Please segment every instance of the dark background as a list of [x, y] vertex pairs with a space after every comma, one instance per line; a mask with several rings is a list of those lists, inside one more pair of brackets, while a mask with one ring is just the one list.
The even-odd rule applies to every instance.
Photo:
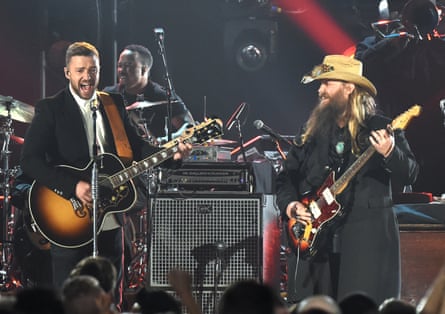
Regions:
[[[159, 55], [153, 29], [161, 26], [164, 30], [168, 68], [174, 87], [192, 112], [196, 120], [202, 121], [205, 113], [209, 116], [217, 116], [226, 121], [241, 102], [249, 103], [248, 111], [242, 114], [242, 133], [246, 141], [260, 133], [251, 123], [258, 118], [281, 134], [293, 135], [306, 119], [316, 100], [317, 84], [300, 85], [301, 76], [320, 63], [326, 53], [343, 53], [348, 47], [332, 47], [329, 51], [309, 35], [307, 31], [293, 21], [300, 14], [313, 15], [314, 24], [321, 27], [315, 31], [329, 37], [331, 29], [312, 12], [304, 12], [305, 3], [316, 2], [327, 12], [354, 44], [373, 34], [370, 24], [379, 19], [377, 2], [373, 0], [287, 0], [282, 2], [294, 5], [282, 8], [282, 12], [277, 12], [269, 1], [239, 0], [73, 0], [0, 0], [0, 95], [9, 96], [31, 105], [42, 97], [52, 95], [66, 84], [63, 74], [64, 52], [68, 43], [79, 40], [92, 42], [101, 52], [101, 88], [114, 84], [116, 60], [121, 49], [127, 44], [134, 43], [145, 45], [152, 51], [154, 58], [152, 76], [155, 81], [164, 84], [165, 68]], [[381, 99], [381, 109], [392, 117], [418, 102], [427, 107], [425, 118], [413, 125], [409, 139], [420, 160], [424, 174], [415, 190], [433, 192], [438, 195], [443, 192], [445, 170], [442, 164], [445, 146], [443, 120], [437, 101], [443, 98], [441, 90], [418, 90], [419, 82], [398, 80], [398, 69], [391, 69], [391, 85], [381, 79], [375, 85], [385, 93], [385, 85], [397, 90], [396, 95], [410, 94], [402, 99], [393, 96], [392, 100]], [[256, 71], [244, 71], [235, 62], [235, 48], [242, 36], [264, 43], [268, 56], [266, 64]], [[377, 63], [366, 68], [371, 73], [385, 73], [387, 66]], [[14, 121], [15, 135], [24, 136], [27, 124]], [[20, 145], [12, 143], [12, 164], [17, 166]], [[223, 137], [237, 140], [239, 135], [235, 127]], [[436, 74], [433, 78], [437, 86], [445, 86], [443, 75]], [[405, 1], [390, 1], [391, 9], [399, 10]], [[406, 67], [407, 63], [399, 62], [398, 67]], [[416, 60], [409, 59], [410, 65]]]

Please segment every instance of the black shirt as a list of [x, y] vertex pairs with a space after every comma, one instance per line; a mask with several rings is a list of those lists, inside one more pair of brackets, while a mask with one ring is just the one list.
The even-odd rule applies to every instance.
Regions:
[[[151, 135], [157, 138], [166, 136], [167, 125], [166, 118], [168, 115], [168, 106], [166, 90], [159, 84], [150, 80], [141, 95], [133, 95], [128, 93], [117, 84], [113, 86], [104, 87], [104, 91], [112, 93], [119, 93], [123, 96], [125, 105], [126, 107], [131, 105], [137, 101], [158, 102], [163, 102], [163, 103], [141, 109], [136, 109], [127, 111], [140, 136], [146, 137], [144, 123], [144, 121]], [[176, 132], [185, 124], [193, 124], [194, 120], [191, 114], [180, 97], [175, 94], [173, 94], [171, 98], [172, 116], [172, 133]]]

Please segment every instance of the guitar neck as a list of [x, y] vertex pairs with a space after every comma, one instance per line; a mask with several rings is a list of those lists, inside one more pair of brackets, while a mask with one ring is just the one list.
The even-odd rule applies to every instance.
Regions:
[[113, 188], [115, 188], [138, 176], [147, 170], [160, 164], [173, 156], [178, 151], [178, 147], [179, 141], [176, 141], [175, 145], [165, 148], [134, 164], [127, 168], [122, 170], [107, 178], [110, 182]]
[[[331, 187], [331, 192], [335, 195], [340, 194], [344, 190], [351, 180], [364, 165], [372, 156], [376, 152], [374, 146], [370, 145], [365, 151], [345, 172]], [[395, 118], [391, 123], [392, 130], [399, 129], [405, 129], [408, 124], [412, 118], [419, 115], [421, 111], [421, 107], [418, 105], [414, 105], [409, 109]]]
[[344, 190], [351, 180], [373, 155], [376, 151], [374, 146], [370, 145], [357, 159], [330, 188], [332, 193], [336, 195], [340, 194]]
[[209, 119], [197, 125], [189, 127], [183, 132], [181, 136], [169, 142], [165, 143], [159, 151], [140, 161], [135, 163], [129, 167], [107, 177], [109, 184], [112, 188], [116, 188], [141, 174], [145, 171], [156, 166], [173, 157], [179, 150], [178, 146], [180, 143], [189, 144], [196, 144], [201, 143], [218, 136], [222, 136], [222, 128], [223, 122], [219, 119]]

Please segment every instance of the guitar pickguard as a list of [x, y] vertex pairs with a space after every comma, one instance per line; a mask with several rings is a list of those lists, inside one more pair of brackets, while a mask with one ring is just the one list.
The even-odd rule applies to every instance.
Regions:
[[100, 213], [106, 213], [119, 211], [120, 208], [125, 208], [130, 205], [128, 199], [131, 193], [131, 187], [127, 184], [118, 187], [114, 189], [103, 188], [99, 189], [100, 201], [99, 207], [100, 209]]

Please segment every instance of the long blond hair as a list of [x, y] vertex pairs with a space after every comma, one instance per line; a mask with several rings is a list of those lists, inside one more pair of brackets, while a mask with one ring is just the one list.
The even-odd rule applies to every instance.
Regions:
[[[356, 155], [361, 153], [357, 138], [361, 129], [365, 127], [365, 122], [366, 118], [375, 114], [376, 112], [376, 104], [374, 98], [365, 90], [359, 86], [356, 85], [353, 91], [349, 96], [348, 104], [345, 115], [347, 118], [347, 125], [352, 141], [352, 152]], [[305, 144], [311, 138], [324, 126], [319, 125], [318, 116], [317, 111], [321, 110], [317, 106], [311, 114], [306, 124], [305, 130], [301, 136], [301, 144]]]

